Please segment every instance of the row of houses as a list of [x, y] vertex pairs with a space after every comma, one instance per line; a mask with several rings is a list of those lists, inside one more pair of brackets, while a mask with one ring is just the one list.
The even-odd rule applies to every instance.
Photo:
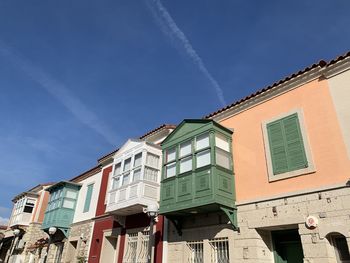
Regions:
[[349, 249], [350, 245], [350, 52], [329, 62], [321, 61], [200, 119], [185, 119], [178, 125], [163, 125], [136, 139], [129, 139], [118, 149], [98, 159], [97, 165], [74, 178], [55, 183], [40, 184], [18, 195], [12, 200], [14, 205], [8, 228], [1, 236], [0, 262], [48, 262], [52, 263], [67, 262], [111, 263], [136, 262], [189, 262], [302, 263], [350, 263]]

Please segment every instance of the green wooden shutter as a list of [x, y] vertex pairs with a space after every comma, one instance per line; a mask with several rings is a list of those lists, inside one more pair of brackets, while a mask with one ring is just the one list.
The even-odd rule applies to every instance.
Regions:
[[273, 170], [273, 174], [278, 174], [286, 172], [288, 169], [288, 162], [287, 155], [283, 133], [283, 125], [281, 120], [279, 120], [274, 122], [267, 125], [268, 135], [271, 155]]
[[295, 112], [295, 114], [289, 116], [283, 119], [284, 130], [286, 141], [286, 146], [288, 155], [288, 159], [289, 171], [305, 168], [307, 167], [307, 160], [302, 136], [299, 124], [298, 116]]
[[89, 211], [92, 195], [93, 189], [93, 185], [95, 184], [90, 184], [89, 186], [88, 184], [86, 197], [85, 201], [84, 208], [83, 212], [87, 212]]
[[281, 119], [268, 124], [267, 127], [270, 150], [273, 169], [273, 174], [279, 174], [304, 168], [308, 167], [304, 146], [303, 140], [301, 132], [297, 113], [291, 115]]

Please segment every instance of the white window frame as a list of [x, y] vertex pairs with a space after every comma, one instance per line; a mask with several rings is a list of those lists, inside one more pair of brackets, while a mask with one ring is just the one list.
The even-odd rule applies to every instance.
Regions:
[[[275, 117], [262, 122], [262, 128], [263, 138], [265, 150], [265, 155], [266, 159], [268, 176], [269, 182], [273, 182], [279, 180], [285, 179], [298, 176], [307, 174], [314, 173], [316, 170], [312, 156], [312, 154], [308, 136], [307, 134], [304, 116], [302, 109], [296, 109], [286, 112]], [[268, 135], [267, 126], [270, 123], [291, 115], [297, 113], [299, 122], [300, 129], [303, 141], [304, 147], [305, 152], [308, 164], [308, 167], [275, 175], [274, 176], [273, 170], [271, 154]]]

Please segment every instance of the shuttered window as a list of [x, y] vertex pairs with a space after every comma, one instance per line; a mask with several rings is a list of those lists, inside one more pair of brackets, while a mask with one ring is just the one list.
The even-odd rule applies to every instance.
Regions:
[[89, 184], [91, 185], [88, 185], [87, 190], [86, 197], [84, 205], [84, 209], [83, 212], [88, 212], [89, 210], [92, 196], [93, 188], [93, 184]]
[[273, 171], [274, 175], [280, 174], [308, 167], [308, 164], [299, 122], [298, 116], [297, 112], [293, 114], [276, 121], [267, 124], [267, 129], [269, 145], [271, 156]]

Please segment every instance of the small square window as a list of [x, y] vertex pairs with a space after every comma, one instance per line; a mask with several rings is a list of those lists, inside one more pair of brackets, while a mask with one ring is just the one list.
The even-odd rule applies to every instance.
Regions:
[[172, 177], [176, 175], [176, 163], [173, 163], [166, 165], [166, 178]]
[[180, 157], [182, 157], [188, 155], [192, 153], [191, 141], [186, 141], [188, 142], [185, 142], [181, 144], [180, 145]]
[[210, 143], [209, 145], [209, 133], [206, 133], [196, 137], [196, 151], [209, 147]]
[[182, 173], [192, 170], [192, 156], [187, 157], [183, 158], [180, 162], [180, 173]]

